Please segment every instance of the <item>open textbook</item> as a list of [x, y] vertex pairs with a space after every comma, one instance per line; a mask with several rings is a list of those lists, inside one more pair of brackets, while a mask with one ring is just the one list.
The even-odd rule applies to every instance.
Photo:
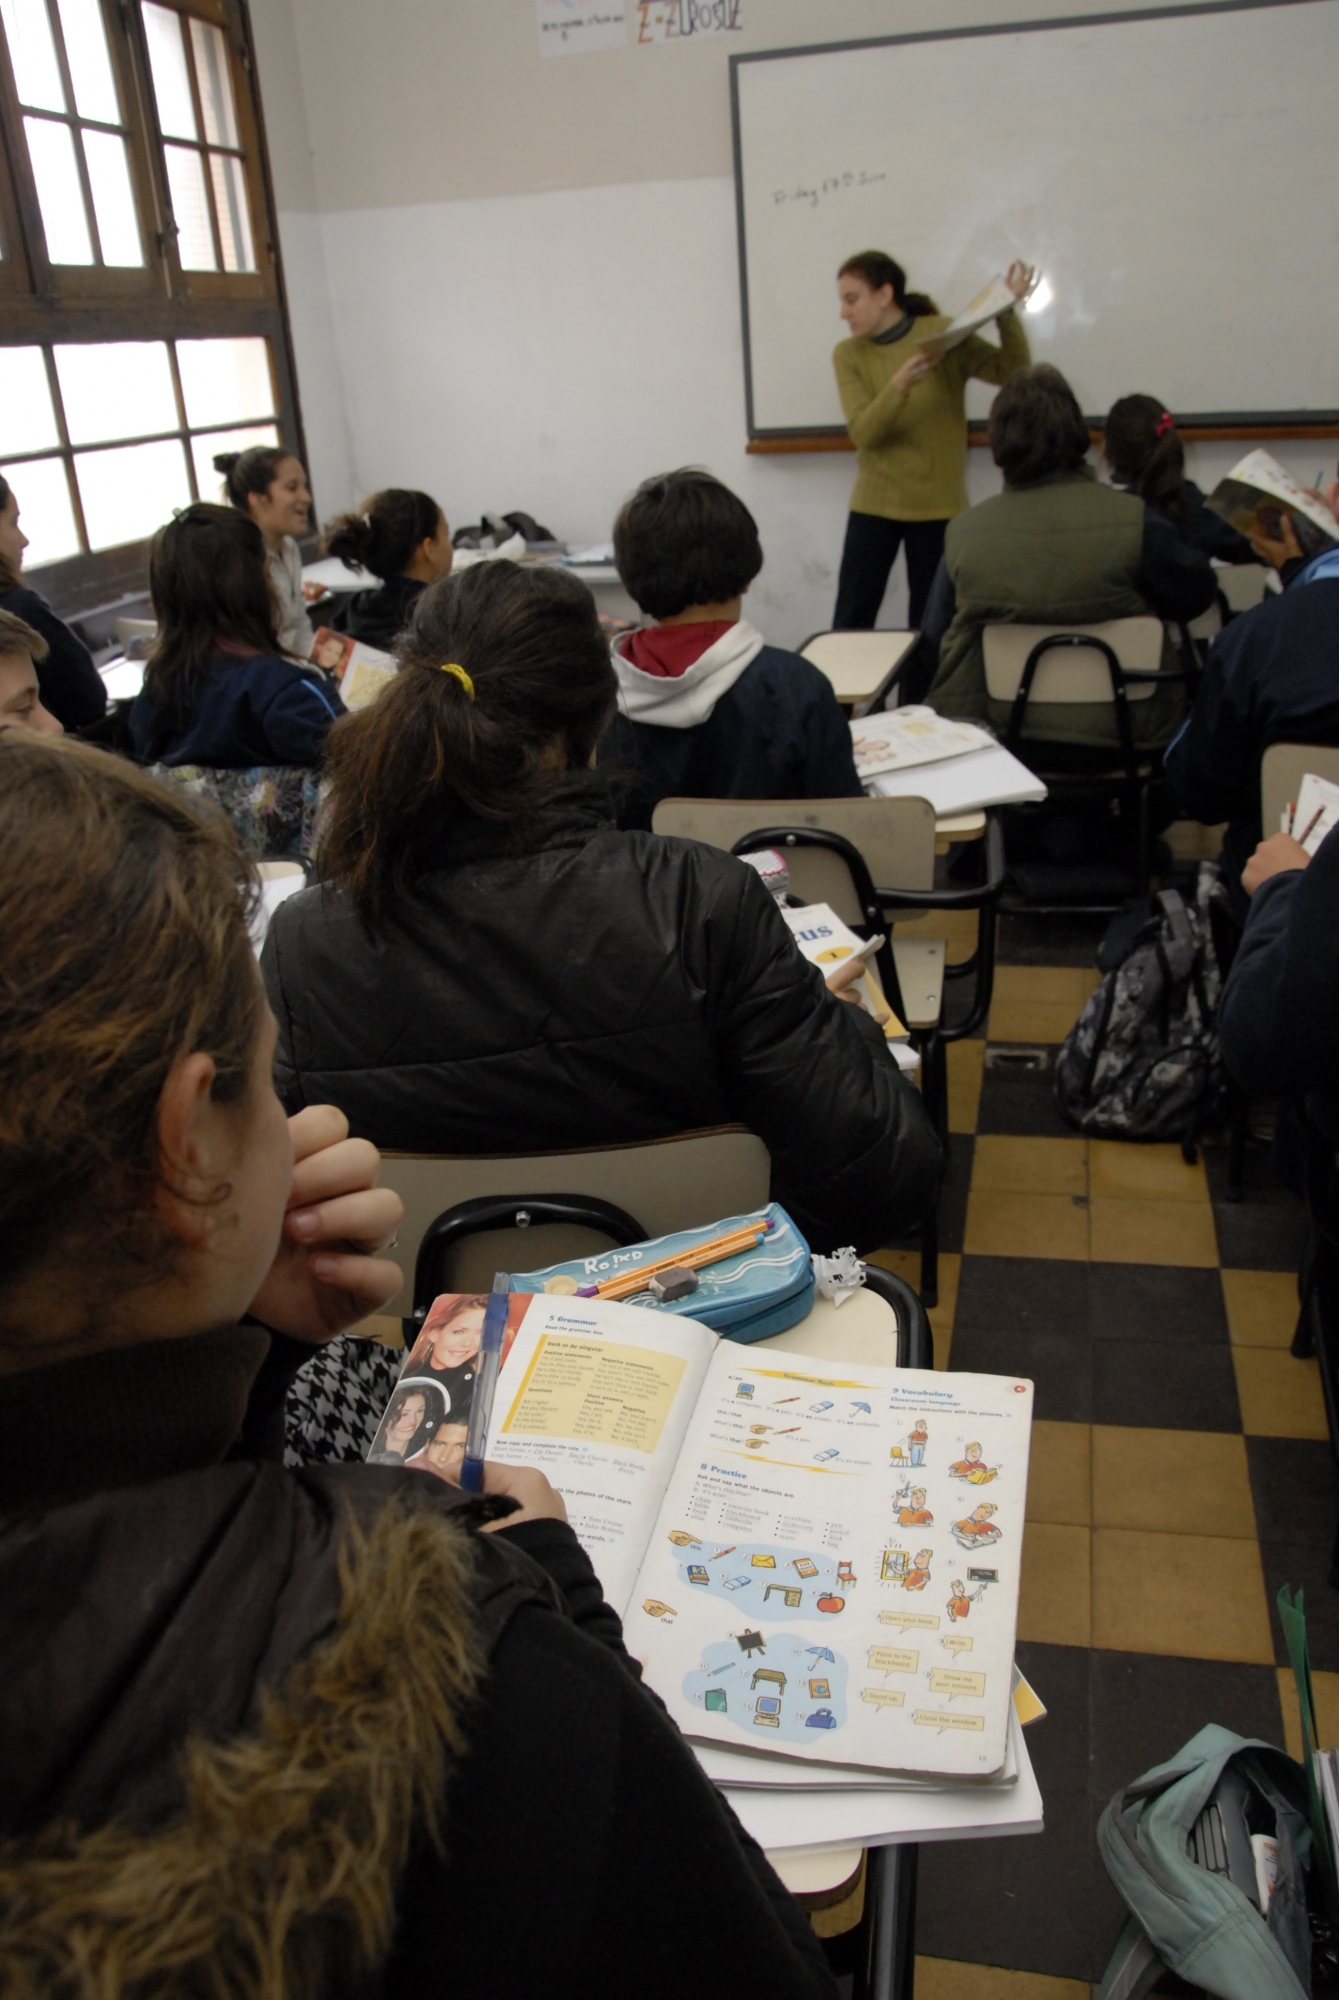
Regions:
[[[1028, 1381], [829, 1362], [726, 1342], [700, 1323], [598, 1299], [513, 1293], [505, 1354], [488, 1431], [488, 1457], [540, 1467], [564, 1496], [572, 1525], [624, 1621], [628, 1646], [685, 1734], [735, 1751], [767, 1752], [782, 1772], [798, 1762], [979, 1779], [1002, 1773], [1006, 1757], [1032, 1398]], [[451, 1418], [424, 1360], [408, 1361], [369, 1457], [412, 1464], [438, 1450], [433, 1434]], [[435, 1305], [448, 1322], [456, 1308], [449, 1298]]]
[[1208, 496], [1207, 505], [1247, 538], [1257, 531], [1276, 542], [1279, 537], [1279, 515], [1285, 512], [1292, 518], [1299, 545], [1306, 556], [1310, 557], [1339, 544], [1339, 523], [1316, 496], [1304, 490], [1268, 452], [1256, 449], [1240, 460]]
[[1339, 785], [1313, 773], [1306, 773], [1301, 781], [1296, 802], [1284, 811], [1281, 830], [1294, 836], [1304, 847], [1309, 855], [1314, 855], [1324, 840], [1339, 822]]
[[358, 709], [368, 706], [396, 676], [397, 668], [394, 656], [322, 625], [315, 633], [310, 656], [311, 662], [335, 675], [339, 682], [341, 697], [347, 709]]
[[[826, 978], [865, 946], [828, 904], [813, 904], [797, 907], [781, 906], [781, 912], [803, 956], [817, 965]], [[853, 982], [862, 1004], [876, 1019], [885, 1014], [884, 1035], [891, 1042], [908, 1042], [909, 1031], [890, 1006], [873, 963], [867, 960], [865, 972]]]
[[939, 716], [935, 710], [923, 705], [909, 705], [861, 718], [851, 723], [852, 745], [857, 772], [863, 783], [877, 775], [908, 769], [957, 757], [973, 751], [995, 747], [995, 738], [981, 726]]
[[911, 336], [916, 345], [925, 352], [938, 358], [999, 315], [1016, 307], [1020, 303], [1003, 275], [996, 275], [989, 283], [947, 327], [917, 339], [914, 330]]

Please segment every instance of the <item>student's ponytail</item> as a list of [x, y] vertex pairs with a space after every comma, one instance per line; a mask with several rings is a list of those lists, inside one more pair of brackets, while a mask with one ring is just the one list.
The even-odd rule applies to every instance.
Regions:
[[1140, 393], [1121, 398], [1113, 405], [1106, 420], [1104, 446], [1106, 458], [1117, 480], [1163, 517], [1179, 525], [1187, 514], [1184, 445], [1173, 419], [1160, 400]]
[[435, 538], [444, 519], [437, 502], [421, 490], [385, 489], [364, 500], [358, 512], [340, 516], [331, 526], [324, 543], [326, 553], [353, 567], [364, 570], [384, 580], [404, 575], [423, 541]]
[[886, 286], [892, 286], [894, 304], [900, 312], [916, 317], [936, 316], [940, 309], [929, 295], [906, 291], [906, 272], [895, 260], [882, 251], [871, 250], [858, 253], [845, 261], [839, 271], [839, 278], [848, 274], [858, 276], [873, 290], [877, 291]]
[[462, 816], [506, 823], [541, 805], [571, 770], [586, 768], [614, 707], [617, 683], [592, 596], [584, 584], [564, 570], [491, 560], [427, 587], [400, 642], [398, 675], [372, 706], [340, 719], [327, 739], [323, 769], [332, 782], [329, 815], [318, 861], [323, 879], [345, 891], [370, 930], [378, 932], [407, 905], [410, 884], [439, 846], [443, 832]]

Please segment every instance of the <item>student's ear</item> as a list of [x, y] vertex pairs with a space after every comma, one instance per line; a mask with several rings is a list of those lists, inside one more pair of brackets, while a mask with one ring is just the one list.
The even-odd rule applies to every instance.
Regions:
[[217, 1068], [212, 1057], [199, 1051], [176, 1061], [161, 1089], [156, 1122], [158, 1144], [163, 1173], [155, 1194], [160, 1217], [172, 1233], [188, 1243], [201, 1241], [205, 1233], [196, 1190], [208, 1187], [216, 1177], [216, 1110], [210, 1097]]

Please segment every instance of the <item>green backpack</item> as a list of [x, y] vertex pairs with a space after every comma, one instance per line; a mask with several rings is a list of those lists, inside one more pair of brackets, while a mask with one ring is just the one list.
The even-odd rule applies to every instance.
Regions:
[[[1208, 1724], [1172, 1760], [1146, 1773], [1111, 1799], [1099, 1822], [1097, 1838], [1108, 1873], [1131, 1912], [1100, 1987], [1099, 2000], [1142, 2000], [1166, 1969], [1223, 2000], [1310, 2000], [1312, 1943], [1305, 1880], [1313, 1852], [1305, 1776], [1294, 1760], [1265, 1743]], [[1263, 1915], [1251, 1835], [1262, 1833], [1277, 1844], [1275, 1882]]]

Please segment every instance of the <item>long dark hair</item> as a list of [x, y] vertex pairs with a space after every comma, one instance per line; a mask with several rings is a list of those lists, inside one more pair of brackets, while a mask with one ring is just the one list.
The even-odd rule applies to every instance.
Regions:
[[296, 457], [295, 453], [283, 446], [252, 446], [240, 452], [226, 452], [215, 455], [212, 462], [215, 470], [224, 476], [227, 498], [231, 506], [249, 516], [248, 496], [267, 494], [278, 474], [279, 467], [285, 460]]
[[188, 717], [217, 659], [221, 642], [248, 654], [278, 653], [274, 601], [267, 571], [263, 534], [250, 517], [226, 506], [197, 501], [181, 511], [154, 536], [149, 557], [150, 590], [159, 632], [145, 670], [144, 687], [157, 711], [152, 752]]
[[850, 274], [858, 276], [874, 291], [890, 285], [893, 290], [893, 301], [899, 311], [917, 317], [938, 315], [939, 308], [928, 295], [906, 291], [906, 273], [896, 261], [884, 252], [875, 249], [857, 253], [845, 261], [838, 272], [838, 278]]
[[[20, 586], [21, 580], [20, 575], [11, 569], [10, 565], [0, 556], [0, 589], [7, 590]], [[7, 506], [10, 499], [12, 490], [5, 478], [0, 475], [0, 510]]]
[[403, 904], [413, 876], [451, 822], [464, 815], [504, 823], [534, 809], [563, 781], [566, 771], [586, 765], [613, 710], [617, 683], [592, 596], [584, 584], [565, 570], [490, 560], [432, 584], [419, 596], [409, 631], [400, 640], [398, 676], [370, 707], [340, 718], [327, 739], [324, 768], [333, 786], [320, 862], [324, 878], [345, 890], [370, 930], [378, 932]]
[[1175, 523], [1184, 521], [1187, 511], [1184, 445], [1173, 419], [1160, 400], [1144, 394], [1131, 394], [1118, 400], [1107, 415], [1104, 441], [1106, 457], [1116, 478], [1154, 510]]
[[384, 580], [404, 575], [422, 541], [434, 538], [444, 517], [438, 503], [424, 492], [406, 489], [385, 489], [364, 500], [359, 511], [338, 517], [325, 535], [325, 552], [352, 566], [363, 569]]

